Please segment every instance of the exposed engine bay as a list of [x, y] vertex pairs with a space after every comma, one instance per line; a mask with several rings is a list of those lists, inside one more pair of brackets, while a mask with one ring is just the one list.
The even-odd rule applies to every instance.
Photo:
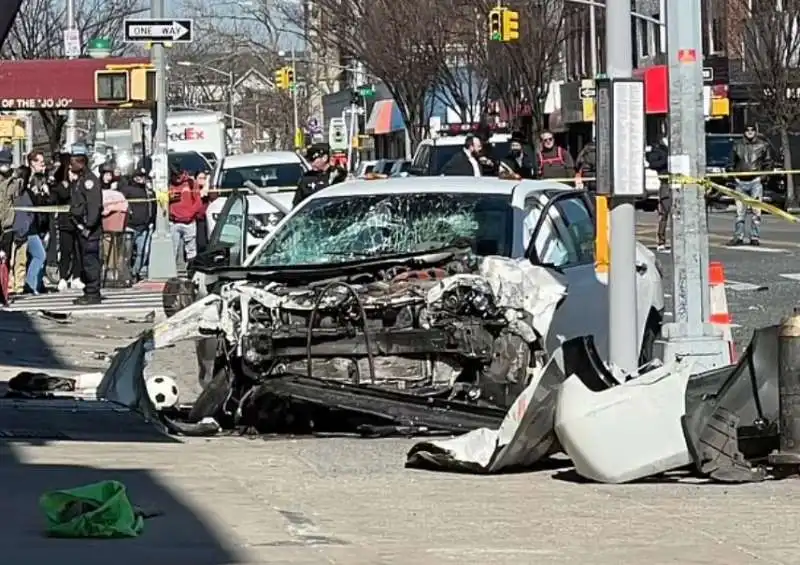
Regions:
[[[339, 390], [380, 390], [383, 395], [392, 394], [501, 410], [508, 408], [529, 383], [533, 370], [546, 362], [543, 341], [557, 307], [567, 292], [558, 272], [520, 260], [497, 257], [478, 257], [468, 251], [448, 251], [341, 272], [336, 276], [303, 276], [286, 272], [221, 284], [217, 295], [211, 295], [178, 312], [170, 321], [172, 338], [184, 339], [181, 319], [206, 335], [213, 333], [220, 337], [215, 353], [228, 361], [226, 371], [240, 406], [268, 382], [274, 394], [274, 379], [303, 378], [303, 383], [338, 383]], [[218, 387], [206, 387], [208, 394], [219, 394]], [[203, 392], [196, 405], [207, 405]], [[213, 374], [220, 380], [219, 368]]]
[[[336, 280], [323, 280], [299, 287], [278, 283], [236, 283], [222, 290], [223, 307], [221, 314], [229, 341], [240, 348], [241, 367], [245, 377], [257, 382], [276, 374], [290, 373], [360, 385], [367, 384], [507, 408], [527, 384], [528, 369], [543, 362], [532, 312], [525, 310], [521, 295], [507, 279], [512, 272], [519, 278], [533, 267], [525, 268], [515, 261], [492, 257], [479, 261], [467, 254], [449, 258], [438, 266], [421, 269], [398, 266]], [[558, 285], [561, 291], [552, 293], [554, 302], [563, 295], [563, 285]]]

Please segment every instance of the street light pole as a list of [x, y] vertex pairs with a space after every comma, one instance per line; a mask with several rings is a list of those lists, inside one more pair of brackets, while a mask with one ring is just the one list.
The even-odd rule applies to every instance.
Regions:
[[[611, 251], [608, 280], [609, 294], [609, 362], [626, 372], [634, 372], [638, 367], [638, 344], [635, 213], [634, 202], [628, 197], [615, 195], [610, 198], [610, 247]], [[632, 77], [633, 68], [630, 0], [606, 0], [606, 33], [607, 73], [611, 79]], [[624, 124], [612, 123], [612, 139], [616, 139]], [[612, 156], [614, 160], [623, 156]], [[597, 140], [602, 144], [609, 141]]]
[[228, 75], [229, 81], [228, 86], [229, 118], [231, 142], [233, 144], [235, 133], [236, 124], [235, 117], [235, 93], [234, 91], [235, 87], [234, 74], [232, 70]]
[[672, 185], [673, 323], [663, 325], [662, 335], [667, 340], [663, 356], [665, 362], [684, 357], [694, 358], [697, 371], [723, 366], [730, 361], [729, 345], [724, 341], [721, 331], [709, 323], [708, 246], [704, 191], [695, 180], [705, 175], [705, 127], [703, 100], [701, 16], [701, 0], [671, 0], [667, 2], [667, 46], [669, 66], [670, 96], [669, 129], [670, 174], [684, 176], [688, 181], [676, 180]]
[[[163, 43], [153, 43], [152, 60], [156, 73], [156, 124], [154, 149], [152, 157], [152, 168], [154, 188], [158, 202], [155, 229], [152, 240], [148, 268], [148, 280], [166, 280], [177, 276], [176, 253], [172, 241], [169, 222], [169, 200], [168, 196], [169, 182], [168, 160], [167, 97], [166, 79], [167, 69], [165, 49]], [[153, 19], [158, 20], [165, 18], [165, 0], [152, 0], [151, 13]]]
[[[68, 147], [77, 142], [77, 113], [75, 109], [70, 109], [67, 111], [66, 134], [66, 142]], [[76, 29], [75, 8], [75, 0], [67, 0], [66, 9], [66, 30], [71, 31]], [[70, 56], [69, 59], [75, 59], [75, 56]]]

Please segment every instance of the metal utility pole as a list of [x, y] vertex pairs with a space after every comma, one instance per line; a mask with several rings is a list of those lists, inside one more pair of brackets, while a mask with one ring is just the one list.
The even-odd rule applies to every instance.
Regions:
[[299, 141], [299, 136], [298, 132], [300, 127], [299, 120], [298, 99], [297, 94], [297, 81], [298, 79], [296, 65], [296, 54], [294, 45], [291, 50], [291, 64], [294, 80], [291, 86], [292, 88], [294, 131], [294, 141], [295, 149], [300, 149], [298, 141]]
[[[610, 202], [610, 260], [608, 281], [609, 295], [609, 361], [622, 370], [632, 372], [638, 368], [639, 357], [637, 311], [635, 210], [633, 198], [612, 195]], [[606, 33], [607, 73], [611, 79], [632, 77], [632, 59], [631, 9], [629, 0], [608, 0], [606, 6]], [[611, 127], [615, 137], [620, 134], [618, 128], [624, 128], [626, 124], [612, 123]], [[614, 187], [615, 192], [623, 192], [622, 187]], [[625, 158], [621, 155], [615, 159]]]
[[[77, 113], [75, 109], [70, 109], [67, 111], [66, 134], [66, 143], [68, 147], [77, 142]], [[66, 9], [66, 31], [72, 31], [77, 28], [75, 16], [75, 0], [67, 0]], [[67, 58], [74, 59], [78, 57], [71, 55]]]
[[[148, 272], [148, 280], [165, 280], [177, 276], [176, 255], [173, 245], [170, 230], [168, 204], [169, 175], [168, 166], [167, 98], [166, 77], [167, 68], [164, 43], [155, 42], [152, 49], [152, 60], [156, 73], [156, 116], [155, 139], [153, 144], [152, 169], [154, 188], [159, 204], [157, 209], [155, 231], [152, 238]], [[165, 0], [152, 0], [151, 13], [153, 19], [157, 20], [165, 18]]]
[[703, 97], [701, 23], [701, 0], [669, 0], [667, 4], [667, 46], [669, 66], [670, 96], [669, 129], [670, 174], [686, 177], [685, 184], [676, 178], [671, 187], [673, 200], [672, 213], [673, 305], [673, 322], [664, 326], [662, 334], [667, 340], [663, 357], [666, 363], [676, 358], [693, 357], [698, 364], [698, 371], [726, 365], [730, 359], [729, 347], [720, 330], [709, 323], [708, 246], [704, 192], [696, 180], [705, 175], [705, 139]]

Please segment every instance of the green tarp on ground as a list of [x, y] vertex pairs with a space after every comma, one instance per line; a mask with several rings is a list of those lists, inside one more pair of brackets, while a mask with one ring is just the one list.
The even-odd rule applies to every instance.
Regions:
[[49, 536], [67, 538], [109, 538], [136, 537], [143, 531], [144, 521], [128, 498], [125, 485], [120, 482], [111, 480], [69, 489], [45, 493], [40, 499], [40, 507], [44, 513], [47, 521], [46, 532]]

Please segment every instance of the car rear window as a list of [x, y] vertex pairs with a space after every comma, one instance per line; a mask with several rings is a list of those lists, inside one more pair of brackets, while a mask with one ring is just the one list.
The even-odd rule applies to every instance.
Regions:
[[219, 187], [226, 189], [241, 188], [245, 186], [245, 182], [249, 181], [261, 188], [274, 187], [296, 187], [299, 180], [303, 173], [303, 166], [299, 163], [284, 163], [280, 164], [269, 164], [247, 167], [242, 167], [223, 169]]

